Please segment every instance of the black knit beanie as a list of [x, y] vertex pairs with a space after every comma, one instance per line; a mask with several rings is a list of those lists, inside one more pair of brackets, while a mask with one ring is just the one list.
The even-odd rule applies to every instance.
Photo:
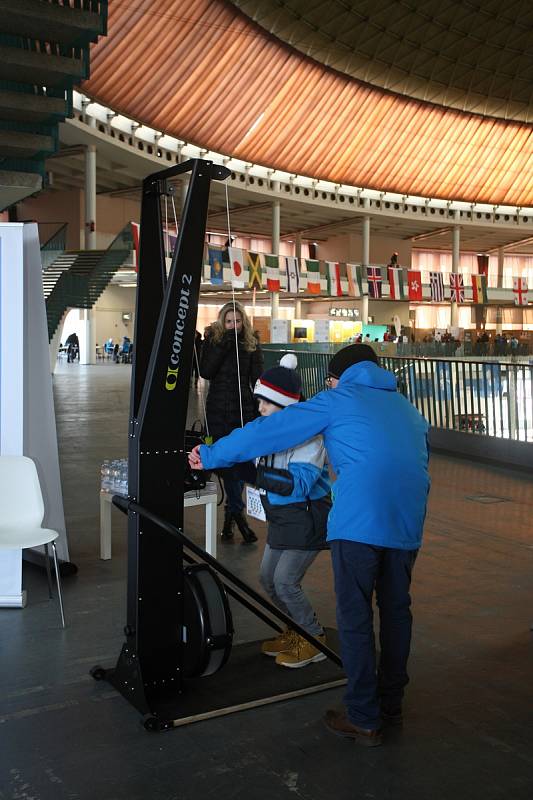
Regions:
[[331, 377], [340, 378], [344, 371], [356, 363], [364, 361], [369, 361], [378, 364], [378, 358], [373, 348], [365, 344], [353, 344], [342, 349], [335, 354], [329, 362], [328, 373]]

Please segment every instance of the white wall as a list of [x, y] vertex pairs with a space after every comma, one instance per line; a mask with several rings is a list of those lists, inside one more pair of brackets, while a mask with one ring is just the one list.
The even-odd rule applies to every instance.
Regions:
[[[93, 308], [95, 324], [95, 342], [101, 345], [110, 338], [120, 343], [125, 335], [133, 340], [134, 336], [135, 295], [137, 290], [133, 287], [122, 287], [115, 285], [109, 285], [102, 294]], [[131, 313], [131, 319], [127, 324], [121, 319], [124, 312]]]

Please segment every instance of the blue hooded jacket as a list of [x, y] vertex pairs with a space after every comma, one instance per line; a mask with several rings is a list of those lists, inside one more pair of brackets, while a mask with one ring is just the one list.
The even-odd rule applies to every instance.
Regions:
[[322, 434], [330, 463], [337, 476], [333, 489], [334, 503], [328, 519], [328, 541], [340, 539], [399, 549], [418, 549], [421, 544], [429, 487], [427, 438], [428, 424], [415, 408], [396, 389], [396, 380], [393, 374], [368, 361], [355, 363], [343, 373], [336, 389], [321, 392], [305, 402], [294, 404], [271, 416], [257, 419], [210, 446], [201, 445], [200, 454], [205, 469], [214, 469], [292, 447], [318, 434]]

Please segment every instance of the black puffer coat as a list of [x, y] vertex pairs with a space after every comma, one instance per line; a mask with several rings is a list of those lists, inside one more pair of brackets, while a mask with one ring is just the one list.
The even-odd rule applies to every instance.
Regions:
[[[227, 331], [220, 343], [214, 343], [208, 334], [203, 344], [200, 365], [200, 375], [210, 381], [206, 405], [207, 418], [210, 435], [216, 440], [227, 435], [236, 428], [241, 427], [235, 335], [233, 331]], [[238, 337], [239, 363], [243, 418], [244, 424], [257, 417], [257, 404], [253, 394], [253, 387], [263, 371], [263, 356], [259, 346], [252, 352], [245, 350], [242, 338]]]

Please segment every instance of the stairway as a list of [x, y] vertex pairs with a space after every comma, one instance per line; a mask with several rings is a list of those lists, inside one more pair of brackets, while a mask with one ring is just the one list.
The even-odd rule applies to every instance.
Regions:
[[43, 270], [43, 287], [46, 304], [49, 340], [51, 341], [66, 311], [70, 308], [92, 308], [115, 274], [130, 258], [134, 246], [131, 226], [129, 222], [106, 250], [66, 251], [58, 256], [50, 265]]
[[108, 0], [0, 0], [0, 211], [41, 189], [46, 178], [44, 159], [58, 149], [58, 125], [67, 117], [72, 116], [72, 89], [89, 75], [89, 45], [107, 32]]

